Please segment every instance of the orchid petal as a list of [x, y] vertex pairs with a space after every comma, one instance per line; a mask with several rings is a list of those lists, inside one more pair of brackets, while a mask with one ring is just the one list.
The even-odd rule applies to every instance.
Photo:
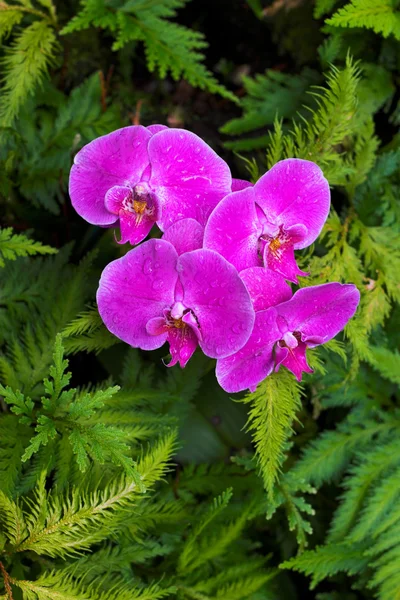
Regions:
[[120, 129], [95, 139], [80, 150], [75, 157], [73, 166], [70, 174], [69, 189], [72, 205], [81, 217], [92, 224], [104, 226], [114, 224], [118, 218], [105, 207], [105, 197], [108, 190], [115, 186], [131, 186], [138, 182], [149, 163], [146, 147], [151, 135], [147, 129], [141, 126], [133, 126]]
[[231, 191], [234, 192], [242, 190], [252, 186], [254, 185], [250, 182], [246, 180], [238, 179], [233, 178], [232, 181]]
[[261, 259], [258, 254], [258, 239], [262, 231], [260, 224], [257, 217], [253, 188], [248, 188], [238, 192], [229, 194], [219, 203], [212, 213], [205, 228], [204, 241], [204, 247], [215, 251], [223, 256], [240, 271], [249, 267], [261, 266]]
[[186, 218], [176, 222], [169, 227], [164, 234], [162, 239], [163, 239], [171, 243], [175, 248], [179, 255], [193, 250], [200, 249], [203, 244], [204, 227], [195, 220], [190, 218]]
[[254, 312], [249, 294], [245, 286], [234, 267], [218, 254], [209, 250], [200, 249], [181, 255], [178, 260], [179, 277], [184, 290], [184, 296], [183, 301], [186, 307], [191, 309], [198, 322], [202, 338], [199, 342], [204, 353], [212, 358], [221, 358], [237, 352], [246, 342], [251, 333], [254, 321]]
[[150, 161], [152, 166], [150, 184], [165, 207], [161, 218], [158, 223], [159, 227], [164, 231], [175, 222], [183, 218], [193, 218], [204, 226], [213, 209], [224, 196], [230, 192], [232, 180], [229, 168], [225, 162], [200, 138], [191, 132], [180, 129], [168, 129], [159, 132], [152, 137], [148, 146]]
[[169, 328], [167, 340], [170, 345], [171, 362], [167, 364], [168, 367], [172, 367], [179, 362], [181, 368], [184, 368], [198, 346], [198, 340], [194, 331], [189, 326], [181, 329], [173, 328]]
[[108, 264], [102, 273], [97, 294], [97, 301], [100, 315], [107, 328], [111, 333], [132, 346], [141, 348], [145, 350], [152, 350], [163, 345], [167, 338], [167, 333], [161, 333], [157, 335], [151, 335], [146, 326], [150, 320], [163, 315], [164, 308], [171, 306], [174, 302], [174, 293], [178, 275], [176, 270], [177, 254], [172, 245], [163, 240], [152, 239], [133, 249], [123, 257]]
[[124, 203], [132, 199], [132, 188], [125, 186], [114, 186], [107, 191], [104, 199], [104, 203], [106, 208], [109, 212], [114, 214], [119, 215], [120, 210], [122, 210]]
[[329, 185], [318, 165], [309, 161], [298, 159], [287, 159], [277, 163], [255, 184], [254, 189], [257, 204], [263, 209], [268, 221], [279, 225], [283, 225], [285, 229], [294, 225], [303, 224], [307, 229], [307, 234], [302, 241], [295, 243], [295, 249], [305, 248], [315, 241], [319, 234], [329, 213], [330, 203], [330, 192]]
[[153, 135], [157, 133], [166, 129], [170, 129], [166, 126], [161, 124], [153, 124], [145, 128]]
[[302, 341], [307, 342], [307, 346], [311, 347], [325, 343], [334, 337], [340, 332], [355, 313], [360, 300], [360, 293], [353, 284], [328, 283], [322, 285], [300, 289], [293, 295], [292, 299], [276, 307], [279, 316], [286, 321], [288, 332], [300, 331]]
[[154, 224], [154, 220], [147, 215], [143, 215], [138, 221], [137, 215], [129, 211], [121, 211], [120, 216], [120, 224], [121, 238], [117, 243], [124, 244], [128, 242], [132, 245], [136, 245], [147, 237]]
[[307, 346], [304, 342], [300, 342], [294, 349], [287, 348], [283, 348], [278, 345], [276, 347], [275, 354], [276, 364], [275, 371], [278, 371], [281, 365], [285, 366], [288, 369], [295, 375], [298, 381], [301, 381], [303, 372], [313, 373], [313, 369], [308, 365], [307, 361], [306, 352]]
[[267, 309], [270, 307], [289, 300], [292, 296], [292, 292], [290, 287], [281, 275], [263, 267], [251, 267], [240, 272], [239, 275], [244, 282], [248, 290], [253, 303], [253, 307], [256, 312]]
[[273, 349], [275, 344], [280, 338], [280, 333], [276, 325], [276, 312], [274, 308], [256, 313], [254, 328], [252, 333], [249, 339], [243, 348], [231, 356], [221, 359], [217, 361], [216, 374], [218, 382], [225, 391], [232, 393], [242, 391], [249, 388], [254, 391], [257, 385], [269, 375], [274, 370], [274, 362]]
[[294, 247], [289, 244], [283, 244], [277, 249], [273, 249], [273, 241], [271, 245], [267, 242], [265, 245], [263, 254], [264, 264], [267, 268], [277, 272], [286, 279], [294, 283], [298, 283], [297, 276], [307, 276], [309, 273], [300, 270], [297, 265], [294, 254]]

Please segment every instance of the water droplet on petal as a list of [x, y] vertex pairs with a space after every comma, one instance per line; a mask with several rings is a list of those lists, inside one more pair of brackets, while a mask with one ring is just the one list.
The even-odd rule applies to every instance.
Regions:
[[150, 258], [146, 258], [143, 264], [143, 265], [142, 269], [144, 274], [147, 275], [151, 274], [153, 270], [153, 266], [152, 262]]

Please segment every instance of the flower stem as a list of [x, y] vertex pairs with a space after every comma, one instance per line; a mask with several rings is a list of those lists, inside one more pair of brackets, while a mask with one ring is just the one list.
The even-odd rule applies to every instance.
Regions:
[[13, 600], [13, 596], [11, 587], [10, 582], [10, 577], [5, 568], [2, 562], [0, 560], [0, 571], [3, 577], [4, 581], [4, 585], [8, 599], [9, 600]]

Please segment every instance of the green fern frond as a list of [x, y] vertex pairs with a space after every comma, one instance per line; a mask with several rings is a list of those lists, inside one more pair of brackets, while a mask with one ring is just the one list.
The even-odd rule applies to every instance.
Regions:
[[248, 427], [252, 434], [256, 447], [256, 456], [267, 493], [272, 496], [275, 482], [285, 457], [285, 447], [292, 430], [292, 424], [301, 405], [301, 388], [291, 373], [282, 369], [279, 373], [275, 373], [266, 378], [259, 386], [256, 392], [248, 395], [244, 400], [245, 404], [250, 404]]
[[238, 102], [236, 96], [223, 87], [204, 66], [202, 50], [207, 47], [204, 35], [170, 21], [176, 14], [176, 10], [186, 4], [187, 0], [179, 0], [155, 1], [150, 3], [142, 1], [136, 2], [126, 1], [119, 8], [115, 9], [103, 0], [82, 0], [82, 10], [64, 28], [61, 33], [66, 34], [93, 26], [110, 30], [115, 37], [114, 50], [119, 50], [130, 42], [139, 41], [144, 43], [147, 64], [150, 71], [157, 71], [161, 78], [165, 78], [169, 73], [176, 80], [183, 77], [192, 85], [223, 96], [234, 102]]
[[98, 353], [120, 342], [120, 340], [110, 333], [105, 327], [98, 312], [97, 307], [93, 306], [88, 310], [81, 313], [63, 330], [64, 344], [67, 352], [73, 354], [80, 351], [93, 352]]
[[317, 19], [321, 18], [324, 14], [331, 12], [334, 7], [338, 2], [338, 0], [316, 0], [315, 4], [314, 13], [315, 18]]
[[[316, 88], [312, 95], [317, 108], [310, 110], [311, 116], [297, 121], [293, 121], [293, 129], [289, 134], [283, 135], [282, 130], [279, 126], [271, 136], [270, 141], [272, 151], [267, 150], [267, 161], [269, 168], [273, 166], [275, 160], [290, 157], [295, 157], [311, 160], [320, 165], [331, 184], [335, 184], [339, 174], [343, 178], [344, 165], [337, 147], [346, 137], [355, 131], [355, 120], [357, 101], [357, 87], [360, 77], [360, 69], [348, 58], [345, 66], [341, 71], [333, 66], [327, 78], [327, 88]], [[279, 148], [282, 155], [277, 154]]]
[[386, 418], [381, 421], [363, 418], [356, 412], [348, 420], [344, 422], [334, 431], [325, 431], [305, 449], [301, 459], [296, 465], [292, 473], [299, 478], [319, 486], [325, 482], [329, 482], [339, 477], [354, 455], [352, 453], [367, 447], [375, 437], [380, 436], [384, 437], [392, 431], [396, 431], [400, 426], [400, 421]]
[[57, 42], [53, 27], [46, 20], [34, 22], [16, 37], [11, 48], [3, 60], [4, 78], [4, 85], [2, 91], [2, 97], [0, 101], [0, 122], [5, 126], [12, 124], [21, 107], [45, 77], [50, 66], [53, 62], [57, 49]]
[[369, 565], [369, 559], [365, 552], [366, 547], [362, 545], [331, 544], [326, 546], [321, 546], [314, 550], [305, 552], [300, 555], [285, 562], [280, 565], [281, 568], [291, 569], [303, 573], [312, 577], [311, 589], [314, 589], [319, 582], [330, 576], [343, 571], [351, 575], [361, 572]]
[[0, 267], [4, 267], [6, 258], [8, 260], [15, 260], [19, 256], [29, 256], [37, 254], [56, 254], [57, 250], [48, 246], [44, 245], [39, 242], [34, 241], [21, 234], [13, 234], [12, 228], [6, 228], [4, 229], [0, 229]]
[[227, 506], [232, 497], [232, 489], [228, 489], [219, 496], [215, 498], [211, 506], [204, 516], [193, 529], [184, 546], [179, 559], [178, 571], [187, 572], [196, 567], [199, 558], [198, 547], [199, 538], [203, 532], [213, 520], [217, 518], [219, 515]]
[[7, 37], [12, 31], [15, 26], [19, 24], [22, 20], [24, 15], [22, 10], [18, 10], [19, 7], [14, 7], [2, 2], [0, 5], [0, 41]]
[[351, 0], [351, 2], [340, 9], [329, 19], [326, 22], [330, 25], [336, 27], [362, 27], [371, 29], [376, 33], [381, 34], [385, 37], [392, 35], [399, 40], [400, 38], [400, 12], [396, 11], [392, 0]]
[[0, 493], [0, 523], [1, 523], [6, 536], [12, 545], [18, 545], [22, 541], [26, 534], [26, 525], [22, 511], [19, 505], [6, 496], [1, 490]]
[[392, 351], [386, 348], [379, 346], [375, 347], [371, 347], [371, 364], [381, 375], [395, 384], [400, 385], [400, 353], [396, 350]]
[[[243, 83], [247, 93], [242, 102], [243, 116], [227, 122], [220, 130], [223, 134], [232, 135], [238, 135], [259, 129], [272, 124], [277, 117], [281, 119], [293, 117], [305, 101], [305, 94], [310, 85], [317, 83], [319, 78], [315, 72], [306, 68], [300, 75], [291, 75], [272, 70], [268, 70], [265, 74], [258, 74], [253, 79], [245, 76]], [[246, 150], [259, 147], [265, 147], [265, 136], [249, 138], [227, 143], [226, 146], [233, 150], [243, 150], [243, 144], [246, 144]]]

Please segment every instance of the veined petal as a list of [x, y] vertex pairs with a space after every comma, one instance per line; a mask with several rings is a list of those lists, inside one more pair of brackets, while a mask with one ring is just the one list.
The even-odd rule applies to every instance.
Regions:
[[260, 266], [262, 262], [258, 252], [258, 239], [262, 232], [262, 228], [257, 217], [253, 188], [247, 188], [243, 190], [227, 195], [212, 212], [205, 229], [204, 240], [204, 247], [215, 251], [223, 256], [240, 271], [249, 267]]
[[276, 307], [279, 316], [284, 318], [287, 324], [288, 330], [292, 332], [297, 331], [301, 333], [302, 340], [310, 347], [325, 343], [337, 335], [354, 315], [360, 300], [360, 294], [356, 287], [352, 284], [329, 283], [322, 285], [299, 289], [290, 300]]
[[112, 225], [118, 218], [105, 207], [105, 197], [108, 190], [115, 186], [131, 186], [138, 182], [149, 163], [147, 151], [147, 144], [152, 134], [143, 126], [133, 126], [120, 129], [94, 140], [82, 148], [75, 157], [73, 166], [70, 174], [69, 189], [72, 205], [81, 217], [90, 223], [97, 225]]
[[256, 312], [264, 310], [290, 299], [292, 295], [291, 288], [280, 274], [262, 267], [251, 267], [240, 272], [239, 275], [244, 282], [248, 290], [253, 303], [253, 307]]
[[295, 348], [281, 347], [278, 344], [275, 349], [275, 356], [276, 364], [275, 371], [279, 371], [280, 365], [284, 366], [292, 372], [296, 377], [298, 381], [301, 381], [303, 372], [313, 373], [313, 369], [307, 364], [306, 352], [307, 346], [304, 342], [300, 342]]
[[164, 130], [169, 129], [168, 126], [167, 126], [160, 124], [153, 124], [151, 125], [146, 127], [147, 130], [151, 132], [152, 135]]
[[218, 254], [209, 250], [200, 249], [181, 255], [178, 260], [179, 277], [184, 291], [183, 301], [186, 307], [191, 309], [198, 322], [201, 335], [200, 345], [204, 353], [212, 358], [219, 358], [228, 356], [238, 350], [245, 344], [251, 333], [255, 317], [249, 293], [234, 267]]
[[236, 353], [226, 358], [217, 360], [216, 374], [218, 382], [225, 391], [232, 393], [238, 392], [247, 389], [254, 391], [259, 383], [265, 379], [274, 369], [274, 360], [273, 349], [275, 344], [280, 338], [280, 332], [276, 325], [276, 312], [273, 307], [267, 310], [258, 312], [256, 314], [253, 332], [244, 347]]
[[150, 185], [156, 192], [163, 205], [163, 214], [157, 225], [164, 231], [176, 221], [185, 218], [193, 218], [204, 226], [213, 209], [222, 198], [231, 191], [232, 180], [230, 170], [226, 163], [200, 138], [191, 132], [181, 129], [167, 129], [155, 134], [149, 142], [148, 149], [151, 165]]
[[162, 317], [165, 309], [174, 303], [174, 293], [178, 275], [176, 269], [178, 256], [173, 246], [164, 240], [152, 239], [133, 249], [123, 257], [108, 264], [102, 273], [97, 294], [97, 301], [100, 315], [107, 328], [115, 335], [132, 346], [148, 350], [159, 348], [167, 340], [167, 332], [162, 332], [157, 335], [151, 334], [147, 327], [148, 322], [156, 317]]
[[166, 366], [171, 367], [179, 362], [181, 368], [184, 368], [198, 346], [198, 340], [194, 331], [188, 326], [181, 329], [171, 328], [168, 331], [168, 335], [167, 340], [170, 346], [171, 361]]
[[151, 217], [145, 214], [138, 218], [136, 214], [128, 211], [120, 211], [120, 223], [121, 238], [117, 243], [124, 244], [128, 242], [132, 245], [136, 245], [147, 237], [155, 222]]
[[295, 258], [293, 245], [284, 243], [278, 248], [274, 248], [274, 241], [265, 244], [263, 254], [264, 264], [267, 268], [277, 272], [286, 279], [294, 283], [298, 283], [297, 276], [307, 276], [309, 273], [301, 271], [298, 267]]
[[118, 215], [120, 211], [123, 207], [124, 203], [129, 202], [132, 198], [132, 189], [129, 187], [116, 185], [118, 186], [114, 186], [108, 190], [105, 195], [104, 202], [106, 209], [111, 213]]
[[238, 179], [233, 178], [232, 181], [231, 191], [234, 192], [242, 190], [252, 186], [254, 185], [250, 182], [246, 180]]
[[330, 207], [330, 192], [329, 185], [318, 165], [310, 161], [298, 159], [287, 159], [277, 163], [255, 184], [254, 189], [257, 204], [261, 207], [269, 221], [278, 225], [282, 225], [286, 229], [294, 225], [303, 224], [307, 229], [307, 235], [295, 244], [295, 249], [300, 249], [309, 246], [318, 236], [328, 216]]
[[194, 219], [189, 218], [183, 219], [171, 225], [165, 232], [162, 238], [163, 239], [170, 242], [175, 248], [179, 255], [187, 252], [201, 248], [203, 244], [204, 227]]

